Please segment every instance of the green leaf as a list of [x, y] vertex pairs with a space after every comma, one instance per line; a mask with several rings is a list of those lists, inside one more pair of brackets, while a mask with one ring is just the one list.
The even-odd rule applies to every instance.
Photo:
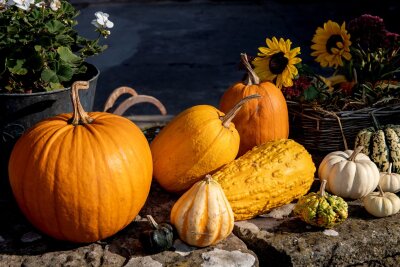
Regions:
[[41, 78], [46, 82], [59, 83], [59, 80], [56, 72], [50, 69], [44, 69], [41, 74]]
[[78, 56], [72, 53], [72, 52], [69, 48], [65, 47], [59, 47], [57, 50], [57, 52], [62, 60], [73, 65], [79, 65], [81, 62], [82, 64], [82, 59]]
[[44, 60], [39, 53], [35, 52], [37, 53], [33, 53], [27, 60], [27, 64], [31, 70], [39, 71], [40, 70], [44, 67]]
[[18, 28], [14, 26], [7, 26], [7, 32], [9, 36], [10, 36], [14, 35], [18, 33]]
[[310, 87], [305, 90], [304, 91], [304, 96], [306, 101], [310, 101], [315, 99], [319, 94], [319, 91], [313, 86]]
[[59, 83], [54, 83], [50, 82], [50, 86], [51, 90], [61, 89], [65, 87], [61, 84]]
[[74, 43], [74, 39], [71, 37], [67, 35], [57, 35], [55, 39], [58, 45], [62, 46], [66, 46], [70, 45]]
[[38, 45], [35, 45], [34, 47], [35, 51], [39, 52], [42, 51], [42, 46]]
[[23, 59], [19, 59], [15, 60], [7, 60], [7, 66], [9, 71], [14, 74], [19, 75], [26, 75], [28, 71], [27, 69], [23, 67], [25, 60]]
[[54, 34], [59, 33], [63, 31], [65, 27], [64, 24], [59, 21], [55, 20], [54, 20], [47, 22], [45, 25], [46, 28], [49, 32], [50, 33]]
[[74, 72], [72, 68], [70, 66], [66, 65], [60, 65], [57, 71], [58, 80], [61, 82], [66, 81], [70, 81], [72, 78], [74, 74]]

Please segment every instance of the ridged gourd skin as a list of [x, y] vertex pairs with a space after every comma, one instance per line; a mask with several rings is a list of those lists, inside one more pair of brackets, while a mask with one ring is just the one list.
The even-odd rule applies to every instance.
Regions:
[[111, 236], [129, 224], [139, 212], [146, 200], [149, 192], [152, 178], [152, 161], [149, 145], [141, 130], [133, 123], [124, 117], [102, 112], [88, 113], [94, 120], [91, 124], [73, 126], [69, 122], [72, 114], [62, 114], [39, 123], [25, 133], [18, 141], [13, 149], [9, 163], [9, 176], [11, 187], [18, 204], [22, 211], [33, 225], [43, 232], [57, 239], [75, 242], [92, 242]]
[[361, 147], [360, 147], [355, 150], [337, 151], [332, 152], [325, 156], [320, 165], [318, 171], [318, 175], [321, 180], [328, 180], [326, 187], [327, 191], [343, 198], [358, 199], [365, 196], [375, 190], [379, 182], [380, 174], [378, 169], [375, 163], [371, 161], [367, 155], [360, 153]]
[[222, 187], [235, 215], [235, 220], [246, 220], [267, 212], [274, 208], [287, 204], [304, 195], [308, 192], [314, 180], [315, 166], [310, 155], [304, 147], [295, 141], [288, 139], [281, 139], [283, 140], [271, 141], [256, 147], [239, 158], [229, 163], [213, 174], [213, 177]]
[[380, 178], [379, 185], [384, 192], [389, 192], [396, 193], [400, 191], [400, 174], [394, 173], [392, 173], [392, 163], [390, 163], [388, 172], [381, 172], [380, 174]]
[[373, 192], [363, 198], [363, 203], [366, 210], [372, 215], [376, 217], [384, 217], [388, 216], [393, 215], [399, 212], [400, 208], [400, 199], [395, 193], [387, 192], [380, 191], [378, 192]]
[[207, 105], [199, 105], [190, 108], [182, 112], [163, 128], [150, 145], [153, 158], [154, 172], [154, 176], [161, 186], [168, 191], [173, 192], [181, 192], [187, 190], [195, 183], [203, 178], [206, 174], [211, 173], [225, 164], [235, 159], [239, 149], [240, 137], [233, 123], [230, 123], [228, 127], [223, 126], [221, 119], [225, 114], [214, 107]]
[[363, 129], [357, 134], [355, 142], [355, 147], [363, 146], [363, 150], [361, 152], [369, 156], [382, 172], [387, 172], [389, 168], [389, 164], [393, 163], [392, 171], [395, 173], [400, 173], [400, 125], [388, 125], [378, 128], [371, 127], [369, 128]]
[[348, 216], [348, 206], [346, 202], [340, 197], [333, 195], [324, 192], [326, 180], [321, 185], [320, 191], [316, 193], [312, 192], [304, 196], [300, 197], [299, 201], [297, 202], [293, 211], [295, 215], [300, 217], [300, 219], [309, 224], [319, 227], [327, 228], [331, 228], [343, 222]]
[[233, 229], [234, 223], [234, 216], [229, 203], [225, 196], [221, 186], [209, 176], [207, 178], [194, 184], [189, 190], [182, 195], [174, 205], [171, 211], [170, 218], [171, 223], [175, 226], [181, 240], [192, 246], [203, 247], [216, 244], [229, 236]]

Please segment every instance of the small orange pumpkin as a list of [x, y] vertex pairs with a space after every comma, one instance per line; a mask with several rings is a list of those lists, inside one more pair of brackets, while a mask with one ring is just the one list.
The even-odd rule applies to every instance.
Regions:
[[287, 139], [289, 134], [289, 124], [287, 104], [281, 91], [273, 83], [267, 82], [260, 83], [260, 79], [252, 68], [247, 58], [246, 54], [241, 54], [242, 62], [246, 66], [248, 73], [248, 80], [245, 82], [238, 82], [228, 89], [223, 95], [220, 101], [220, 108], [222, 112], [228, 111], [241, 99], [249, 95], [258, 94], [262, 96], [260, 99], [246, 103], [238, 114], [232, 121], [235, 125], [240, 137], [240, 147], [238, 155], [239, 157], [255, 146], [262, 144], [268, 141], [273, 141], [281, 139]]
[[238, 152], [240, 141], [239, 135], [234, 125], [231, 121], [245, 102], [251, 99], [261, 97], [258, 95], [252, 95], [240, 100], [226, 115], [213, 106], [207, 105], [198, 105], [190, 108], [182, 112], [164, 127], [155, 138], [150, 145], [153, 159], [154, 172], [154, 176], [161, 186], [168, 191], [173, 192], [182, 192], [188, 189], [195, 183], [203, 178], [206, 174], [211, 173], [227, 163], [235, 159]]
[[9, 163], [9, 178], [13, 193], [20, 208], [33, 225], [43, 232], [57, 239], [79, 242], [91, 242], [111, 236], [131, 222], [145, 203], [149, 192], [152, 178], [152, 161], [150, 149], [147, 140], [139, 128], [129, 120], [120, 116], [103, 112], [86, 113], [81, 106], [78, 95], [78, 89], [88, 89], [88, 82], [77, 82], [72, 85], [73, 114], [62, 114], [40, 122], [26, 132], [17, 142], [12, 152]]

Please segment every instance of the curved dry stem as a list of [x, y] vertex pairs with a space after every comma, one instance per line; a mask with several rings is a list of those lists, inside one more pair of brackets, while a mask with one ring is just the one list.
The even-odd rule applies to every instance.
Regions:
[[220, 117], [220, 118], [222, 121], [222, 125], [227, 128], [229, 128], [229, 126], [232, 120], [236, 115], [244, 104], [250, 100], [261, 97], [262, 96], [258, 94], [255, 94], [248, 96], [239, 101], [225, 116]]
[[159, 225], [158, 224], [151, 215], [146, 215], [146, 217], [147, 219], [154, 229], [159, 229]]
[[248, 75], [248, 79], [246, 82], [247, 85], [259, 84], [260, 82], [260, 80], [258, 76], [253, 69], [249, 61], [246, 53], [241, 53], [241, 60], [245, 67], [246, 67]]
[[353, 161], [354, 162], [357, 155], [363, 150], [363, 146], [358, 146], [353, 152], [350, 156], [348, 160], [351, 161]]
[[85, 124], [89, 124], [93, 122], [93, 118], [90, 117], [83, 108], [80, 101], [78, 91], [81, 89], [85, 89], [85, 90], [89, 88], [89, 82], [85, 81], [77, 81], [72, 84], [71, 91], [71, 97], [73, 108], [73, 116], [71, 120], [71, 124], [74, 125]]
[[379, 195], [380, 197], [384, 197], [384, 193], [380, 185], [377, 186], [377, 187], [379, 191]]
[[321, 181], [321, 183], [319, 191], [320, 196], [324, 197], [326, 192], [325, 191], [326, 186], [327, 182], [327, 180], [325, 179]]

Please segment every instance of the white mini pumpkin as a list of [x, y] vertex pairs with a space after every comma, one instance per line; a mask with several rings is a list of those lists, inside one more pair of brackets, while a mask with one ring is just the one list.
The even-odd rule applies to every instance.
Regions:
[[400, 191], [400, 174], [394, 173], [392, 173], [392, 163], [390, 163], [389, 166], [388, 172], [381, 172], [380, 175], [380, 180], [379, 184], [383, 191], [386, 192], [390, 192], [395, 193]]
[[373, 192], [369, 194], [363, 198], [363, 203], [366, 210], [372, 215], [376, 217], [384, 217], [396, 214], [400, 209], [400, 198], [396, 194], [389, 192], [383, 192], [381, 188], [378, 186], [380, 192]]
[[371, 161], [369, 157], [362, 153], [360, 153], [363, 147], [359, 147], [354, 150], [338, 151], [332, 152], [325, 156], [318, 169], [318, 175], [321, 180], [326, 179], [328, 182], [326, 187], [327, 191], [343, 198], [357, 199], [365, 196], [375, 190], [379, 182], [380, 174], [378, 169], [375, 163]]

